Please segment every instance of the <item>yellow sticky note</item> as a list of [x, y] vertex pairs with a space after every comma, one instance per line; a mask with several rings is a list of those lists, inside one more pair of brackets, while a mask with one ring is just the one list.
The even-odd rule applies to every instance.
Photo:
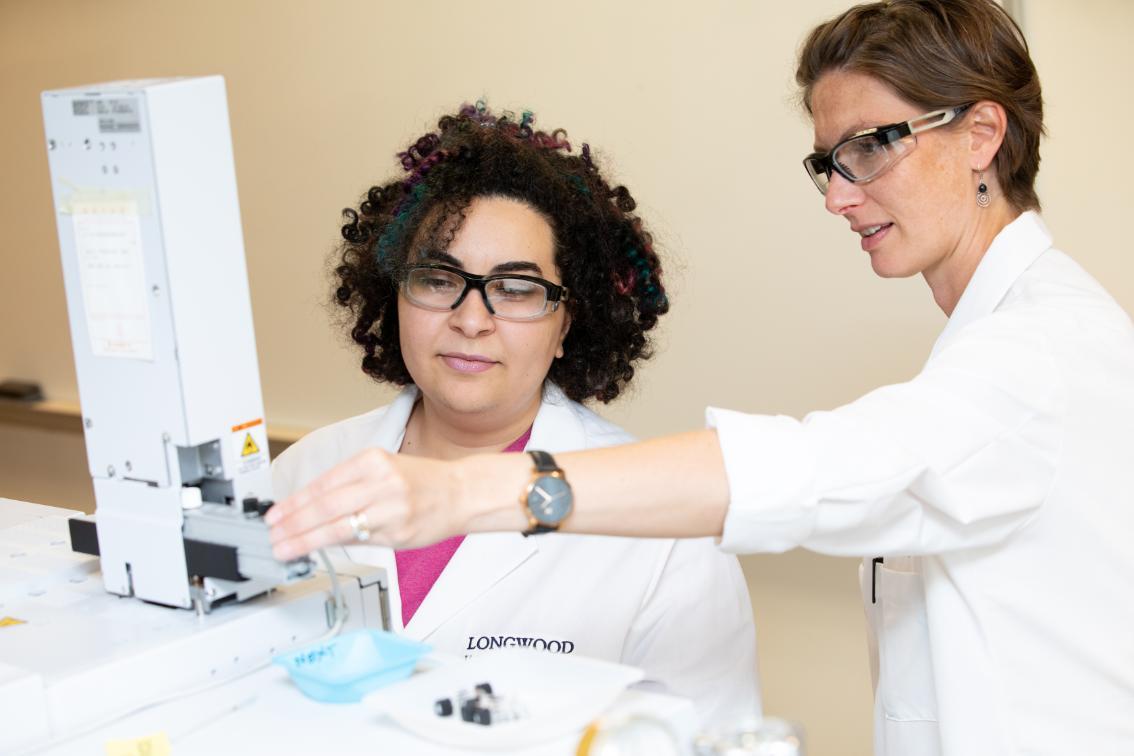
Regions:
[[163, 731], [143, 738], [108, 741], [105, 744], [106, 756], [171, 756], [171, 747], [167, 736]]
[[16, 625], [25, 624], [27, 621], [15, 618], [8, 616], [0, 617], [0, 627], [12, 626]]

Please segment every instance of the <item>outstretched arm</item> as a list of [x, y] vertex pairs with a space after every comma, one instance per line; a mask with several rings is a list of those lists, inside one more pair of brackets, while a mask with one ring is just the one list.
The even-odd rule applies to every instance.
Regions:
[[[399, 548], [421, 547], [459, 533], [524, 530], [528, 525], [519, 498], [531, 476], [532, 464], [529, 456], [512, 454], [477, 455], [450, 462], [393, 454], [369, 449], [326, 473], [301, 491], [277, 504], [266, 514], [277, 559], [291, 559], [324, 546], [356, 541], [356, 530], [369, 533], [371, 543]], [[560, 529], [569, 532], [650, 537], [720, 536], [730, 494], [716, 431], [702, 430], [616, 447], [555, 455], [573, 488], [576, 508]]]

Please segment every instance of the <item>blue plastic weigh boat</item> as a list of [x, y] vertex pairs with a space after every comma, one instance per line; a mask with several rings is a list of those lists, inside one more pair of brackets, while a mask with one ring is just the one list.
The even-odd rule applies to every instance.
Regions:
[[389, 684], [409, 677], [420, 658], [431, 650], [431, 646], [380, 630], [362, 629], [343, 634], [327, 641], [318, 642], [275, 656], [273, 662], [287, 669], [293, 681], [306, 696], [319, 701], [331, 703], [351, 703], [360, 701], [366, 694]]

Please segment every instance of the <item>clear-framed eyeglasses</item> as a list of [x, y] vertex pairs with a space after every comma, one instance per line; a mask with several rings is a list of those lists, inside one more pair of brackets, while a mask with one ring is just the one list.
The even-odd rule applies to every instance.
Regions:
[[554, 311], [567, 299], [568, 291], [565, 287], [538, 277], [511, 273], [482, 276], [473, 275], [454, 267], [441, 264], [410, 265], [406, 270], [401, 289], [403, 294], [411, 303], [426, 309], [438, 311], [454, 310], [460, 306], [471, 289], [479, 291], [488, 310], [494, 316], [504, 320], [521, 321], [534, 320]]
[[970, 104], [933, 111], [908, 121], [871, 128], [857, 133], [838, 143], [829, 152], [809, 154], [803, 161], [806, 171], [821, 193], [825, 195], [828, 189], [832, 172], [836, 172], [852, 183], [865, 183], [877, 178], [912, 150], [916, 145], [916, 134], [948, 124], [967, 110]]

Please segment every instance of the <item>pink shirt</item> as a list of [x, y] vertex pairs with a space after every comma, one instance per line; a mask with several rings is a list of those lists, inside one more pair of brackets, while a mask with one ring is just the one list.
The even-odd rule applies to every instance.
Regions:
[[[395, 551], [395, 555], [401, 600], [403, 627], [406, 626], [466, 536], [456, 536], [427, 547]], [[522, 452], [531, 436], [531, 426], [523, 435], [503, 450], [505, 452]]]

